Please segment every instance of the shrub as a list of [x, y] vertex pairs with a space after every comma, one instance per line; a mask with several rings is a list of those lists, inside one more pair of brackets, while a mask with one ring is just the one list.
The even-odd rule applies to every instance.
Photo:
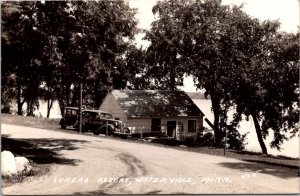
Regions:
[[194, 141], [194, 145], [201, 146], [207, 146], [212, 147], [214, 144], [214, 136], [213, 131], [214, 130], [210, 129], [203, 127], [202, 130], [201, 129], [199, 133], [198, 131]]
[[223, 137], [222, 142], [222, 146], [226, 145], [225, 144], [225, 130], [227, 130], [227, 148], [235, 150], [241, 151], [245, 150], [246, 140], [247, 134], [250, 132], [248, 132], [244, 134], [240, 134], [236, 128], [232, 126], [227, 126], [223, 131], [222, 133]]
[[[246, 141], [246, 137], [248, 133], [244, 134], [240, 134], [234, 127], [229, 127], [228, 125], [227, 130], [227, 148], [235, 150], [241, 151], [245, 149]], [[201, 132], [197, 134], [197, 135], [194, 141], [189, 141], [187, 142], [189, 146], [195, 145], [198, 146], [208, 146], [210, 147], [215, 146], [214, 143], [214, 132], [212, 129], [204, 128], [203, 128]], [[218, 146], [223, 147], [224, 147], [225, 143], [225, 130], [223, 130], [222, 133], [222, 143]], [[200, 133], [202, 132], [203, 134]]]

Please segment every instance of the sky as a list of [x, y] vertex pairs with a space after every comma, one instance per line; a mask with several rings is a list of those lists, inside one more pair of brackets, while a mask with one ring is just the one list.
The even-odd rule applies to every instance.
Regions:
[[[299, 0], [222, 0], [222, 4], [232, 4], [239, 5], [244, 4], [243, 10], [248, 14], [253, 17], [260, 19], [261, 21], [266, 20], [278, 20], [281, 24], [280, 31], [285, 31], [291, 33], [296, 33], [299, 25]], [[137, 17], [139, 21], [138, 28], [149, 29], [152, 22], [155, 19], [152, 13], [152, 7], [156, 4], [157, 0], [129, 0], [129, 5], [133, 8], [137, 8], [138, 10]], [[184, 86], [179, 89], [189, 92], [194, 92], [197, 90], [194, 86], [193, 79], [190, 77], [186, 77], [184, 81]], [[136, 36], [136, 42], [138, 46], [142, 45], [145, 49], [150, 43], [142, 39], [145, 34], [140, 34]]]

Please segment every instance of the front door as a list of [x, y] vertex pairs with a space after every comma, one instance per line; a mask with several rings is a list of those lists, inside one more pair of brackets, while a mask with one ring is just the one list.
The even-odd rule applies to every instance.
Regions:
[[167, 121], [167, 135], [170, 137], [175, 137], [176, 125], [176, 121]]

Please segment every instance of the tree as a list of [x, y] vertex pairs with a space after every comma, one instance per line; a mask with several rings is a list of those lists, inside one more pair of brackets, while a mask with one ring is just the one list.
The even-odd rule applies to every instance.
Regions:
[[[271, 59], [272, 59], [270, 67], [272, 71], [273, 81], [271, 78], [265, 81], [267, 87], [272, 86], [274, 87], [269, 90], [268, 96], [264, 118], [265, 118], [262, 125], [262, 129], [267, 130], [270, 128], [274, 131], [274, 139], [271, 144], [271, 147], [275, 147], [279, 150], [281, 144], [286, 137], [280, 133], [291, 131], [292, 137], [299, 132], [299, 116], [300, 112], [299, 105], [299, 70], [300, 66], [299, 61], [299, 46], [300, 48], [299, 39], [300, 37], [299, 32], [296, 34], [291, 33], [279, 32], [268, 44]], [[276, 95], [276, 99], [274, 99], [274, 94]]]
[[[112, 88], [125, 88], [127, 83], [125, 75], [128, 75], [129, 70], [125, 69], [122, 63], [124, 61], [123, 56], [130, 45], [130, 41], [133, 39], [136, 32], [135, 10], [131, 9], [128, 4], [124, 3], [123, 1], [111, 2], [99, 1], [101, 2], [78, 2], [73, 4], [73, 16], [77, 19], [75, 24], [76, 27], [74, 32], [76, 35], [76, 39], [70, 39], [69, 45], [67, 62], [72, 62], [78, 66], [74, 69], [76, 73], [79, 73], [79, 78], [83, 78], [83, 83], [93, 84], [90, 89], [92, 93], [91, 96], [95, 104], [95, 107], [99, 107], [104, 94]], [[82, 61], [81, 65], [78, 64]]]
[[[257, 43], [253, 45], [263, 49], [263, 56], [255, 55], [250, 57], [247, 66], [239, 71], [239, 87], [233, 89], [233, 99], [237, 106], [237, 116], [239, 120], [241, 114], [252, 117], [255, 127], [259, 142], [261, 146], [263, 154], [267, 154], [267, 150], [263, 140], [268, 134], [271, 129], [274, 135], [271, 147], [275, 147], [280, 151], [280, 145], [287, 139], [286, 134], [289, 130], [293, 133], [298, 132], [297, 126], [299, 114], [298, 98], [299, 94], [296, 93], [298, 88], [299, 76], [299, 63], [298, 59], [299, 49], [299, 34], [276, 33], [268, 39], [264, 38], [259, 40], [265, 40], [263, 44]], [[266, 23], [262, 25], [271, 28], [270, 23]]]
[[135, 16], [136, 11], [123, 1], [78, 1], [72, 2], [66, 1], [52, 2], [47, 1], [43, 2], [3, 2], [3, 30], [2, 39], [4, 48], [3, 59], [5, 80], [3, 84], [14, 84], [17, 92], [18, 113], [21, 114], [23, 103], [28, 102], [28, 114], [32, 114], [37, 102], [37, 96], [43, 97], [48, 103], [48, 117], [54, 99], [58, 99], [62, 111], [65, 106], [73, 106], [78, 105], [79, 86], [82, 82], [84, 89], [83, 93], [86, 98], [86, 103], [92, 101], [95, 107], [99, 106], [104, 95], [112, 88], [125, 88], [129, 79], [129, 68], [122, 65], [126, 61], [125, 54], [131, 43], [137, 30]]
[[[126, 86], [126, 80], [118, 84], [125, 69], [121, 66], [120, 62], [136, 31], [135, 11], [122, 1], [114, 2], [107, 2], [103, 1], [95, 2], [47, 2], [44, 4], [40, 3], [36, 4], [38, 8], [37, 17], [40, 22], [39, 30], [47, 37], [46, 48], [43, 58], [44, 70], [45, 75], [44, 80], [45, 84], [44, 87], [54, 93], [50, 97], [58, 99], [62, 112], [64, 107], [69, 106], [75, 106], [79, 104], [78, 99], [80, 83], [83, 83], [83, 96], [86, 104], [90, 104], [94, 107], [98, 107], [108, 90], [112, 88], [121, 88]], [[128, 72], [123, 75], [128, 75]]]
[[[268, 52], [266, 46], [269, 39], [275, 35], [279, 26], [278, 22], [268, 21], [260, 22], [258, 19], [252, 18], [242, 11], [242, 10], [235, 7], [232, 11], [232, 17], [235, 22], [231, 29], [233, 35], [232, 38], [236, 41], [231, 42], [233, 47], [229, 47], [228, 53], [228, 58], [232, 59], [231, 63], [234, 65], [233, 69], [230, 73], [230, 77], [224, 89], [227, 95], [224, 97], [225, 102], [230, 102], [236, 105], [238, 115], [235, 116], [234, 124], [241, 120], [241, 113], [245, 114], [248, 118], [250, 114], [254, 122], [257, 137], [263, 153], [267, 155], [267, 150], [263, 140], [265, 136], [260, 128], [259, 119], [260, 118], [258, 109], [264, 105], [259, 101], [262, 97], [261, 84], [258, 78], [263, 74], [265, 70], [262, 70], [263, 63], [268, 61]], [[231, 93], [235, 91], [234, 95], [240, 98], [244, 97], [238, 102]], [[245, 110], [244, 104], [248, 105]], [[262, 77], [261, 80], [266, 79]]]
[[146, 54], [147, 75], [154, 80], [154, 85], [158, 88], [164, 90], [176, 90], [178, 86], [183, 86], [183, 77], [185, 72], [185, 68], [182, 62], [182, 54], [183, 54], [180, 42], [182, 39], [180, 30], [181, 26], [180, 21], [175, 20], [177, 16], [182, 10], [182, 5], [185, 4], [183, 1], [167, 1], [163, 2], [159, 1], [156, 6], [153, 7], [152, 11], [154, 15], [158, 14], [158, 19], [154, 21], [151, 25], [151, 29], [147, 31], [144, 39], [150, 41], [150, 45], [147, 49]]
[[[221, 1], [217, 0], [196, 1], [192, 0], [186, 1], [182, 1], [168, 0], [170, 1], [158, 2], [153, 9], [153, 13], [158, 15], [157, 21], [153, 22], [151, 29], [146, 35], [145, 39], [148, 39], [151, 43], [147, 51], [150, 61], [148, 62], [151, 66], [149, 69], [150, 75], [161, 80], [161, 83], [166, 83], [169, 88], [174, 89], [178, 85], [182, 84], [183, 74], [192, 75], [198, 88], [204, 88], [206, 91], [206, 95], [210, 95], [212, 103], [212, 109], [214, 113], [214, 127], [215, 131], [216, 145], [220, 145], [222, 136], [221, 131], [220, 122], [224, 121], [228, 108], [221, 107], [221, 103], [225, 95], [224, 87], [230, 78], [228, 75], [232, 69], [232, 63], [230, 58], [227, 59], [228, 49], [235, 40], [232, 36], [231, 27], [234, 23], [236, 19], [232, 17], [232, 7], [221, 5]], [[158, 68], [163, 71], [157, 73]]]
[[[27, 102], [27, 107], [28, 115], [31, 115], [35, 106], [37, 106], [36, 102], [37, 98], [37, 93], [32, 93], [38, 91], [39, 83], [40, 81], [38, 71], [40, 65], [39, 58], [41, 54], [41, 47], [43, 42], [43, 38], [36, 30], [36, 23], [34, 2], [7, 2], [2, 4], [3, 11], [2, 26], [2, 38], [3, 42], [2, 45], [4, 50], [3, 55], [3, 71], [4, 79], [9, 79], [15, 81], [9, 84], [14, 84], [13, 88], [15, 88], [15, 97], [17, 101], [18, 110], [18, 114], [22, 116], [22, 108], [24, 103]], [[3, 82], [4, 86], [9, 83]]]
[[[214, 116], [215, 144], [221, 146], [225, 129], [235, 130], [243, 114], [252, 117], [263, 153], [267, 155], [267, 150], [263, 140], [266, 136], [268, 128], [272, 128], [274, 132], [274, 141], [272, 145], [279, 145], [284, 138], [278, 128], [285, 123], [294, 128], [297, 111], [292, 105], [295, 101], [296, 79], [298, 78], [296, 69], [298, 65], [294, 54], [298, 53], [294, 45], [292, 55], [287, 53], [291, 59], [285, 57], [277, 51], [283, 52], [287, 49], [286, 44], [275, 44], [279, 26], [277, 21], [261, 21], [248, 15], [242, 10], [242, 6], [230, 6], [222, 5], [220, 0], [197, 0], [181, 1], [170, 0], [166, 1], [159, 1], [153, 8], [153, 13], [156, 14], [157, 20], [153, 22], [150, 30], [145, 38], [152, 42], [147, 51], [150, 76], [174, 89], [174, 81], [169, 73], [176, 72], [175, 76], [180, 80], [184, 74], [192, 74], [197, 87], [205, 89], [206, 95], [210, 95]], [[236, 106], [237, 110], [234, 121], [228, 124], [227, 113], [230, 106]], [[292, 75], [291, 80], [277, 80], [276, 77], [288, 76], [288, 73]], [[277, 67], [286, 66], [283, 70]], [[278, 97], [271, 102], [273, 96]], [[163, 71], [157, 73], [158, 68]], [[289, 86], [286, 90], [283, 86]], [[271, 45], [276, 48], [270, 49]], [[291, 114], [286, 117], [285, 113]]]
[[125, 54], [125, 62], [122, 64], [127, 65], [123, 68], [125, 69], [123, 72], [125, 77], [127, 81], [127, 88], [139, 90], [140, 89], [153, 89], [153, 86], [151, 86], [151, 78], [148, 74], [148, 72], [147, 65], [145, 60], [146, 56], [146, 52], [142, 47], [138, 48], [136, 46], [132, 45], [127, 49], [127, 50]]

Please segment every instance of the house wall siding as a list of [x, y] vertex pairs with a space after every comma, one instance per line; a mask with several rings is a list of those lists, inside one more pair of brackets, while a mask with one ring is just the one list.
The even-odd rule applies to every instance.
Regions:
[[133, 134], [136, 133], [150, 133], [151, 131], [151, 127], [152, 119], [150, 118], [129, 118], [126, 125]]
[[127, 124], [127, 117], [126, 115], [115, 98], [110, 92], [105, 98], [99, 109], [100, 110], [105, 111], [113, 115], [115, 117], [113, 118], [118, 118], [123, 121], [123, 122]]
[[[167, 121], [176, 121], [177, 125], [180, 121], [183, 125], [183, 132], [184, 138], [191, 137], [193, 137], [197, 135], [197, 131], [200, 132], [203, 126], [203, 117], [173, 117], [169, 117], [167, 118], [163, 118], [162, 121], [162, 125], [167, 125]], [[196, 120], [196, 132], [188, 132], [188, 120]]]
[[[165, 131], [166, 129], [167, 121], [176, 121], [176, 123], [181, 122], [183, 125], [183, 132], [184, 138], [191, 137], [193, 137], [197, 135], [197, 132], [188, 132], [188, 120], [196, 120], [196, 130], [199, 131], [200, 131], [203, 126], [203, 117], [168, 117], [164, 118], [161, 118], [161, 125], [164, 126], [165, 126]], [[152, 118], [129, 118], [127, 121], [126, 125], [128, 126], [132, 134], [133, 133], [151, 133], [151, 128]]]

